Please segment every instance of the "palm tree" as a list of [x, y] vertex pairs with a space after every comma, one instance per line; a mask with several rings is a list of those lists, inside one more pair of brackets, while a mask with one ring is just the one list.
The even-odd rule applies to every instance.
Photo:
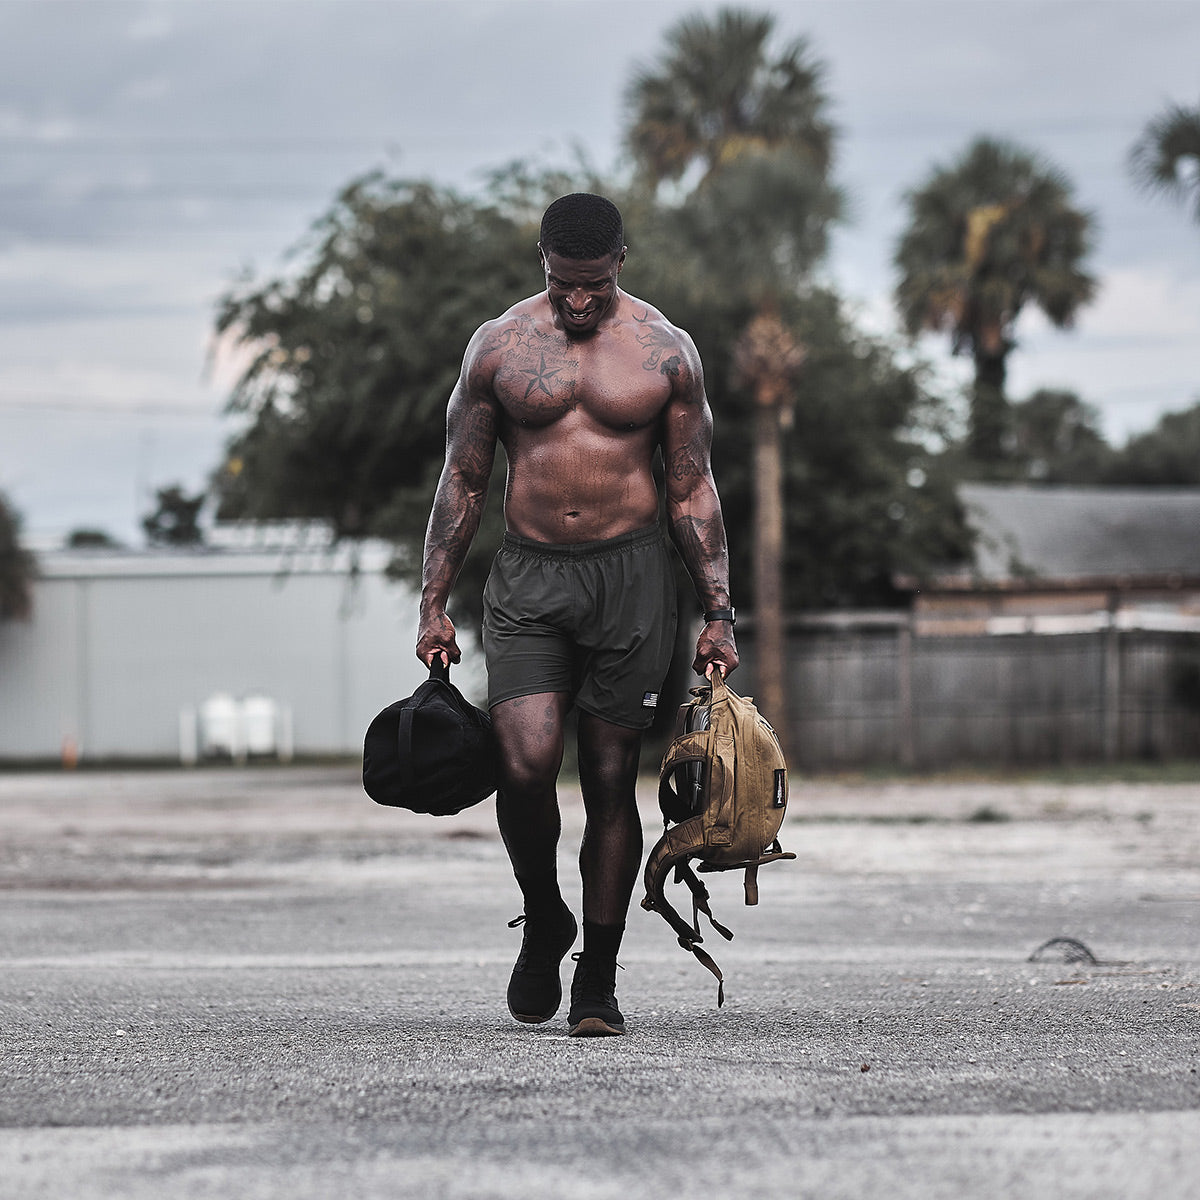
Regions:
[[926, 330], [950, 332], [953, 353], [971, 353], [975, 368], [967, 449], [979, 464], [995, 464], [1004, 457], [1008, 412], [1004, 391], [1007, 357], [1015, 346], [1014, 325], [1027, 302], [1037, 305], [1057, 328], [1070, 327], [1078, 309], [1095, 295], [1096, 282], [1080, 267], [1090, 248], [1092, 217], [1074, 206], [1071, 187], [1063, 173], [1040, 157], [1003, 142], [980, 137], [953, 166], [936, 168], [926, 184], [906, 196], [911, 218], [894, 257], [900, 276], [896, 291], [897, 306], [910, 337]]
[[1191, 201], [1193, 220], [1200, 224], [1200, 105], [1192, 109], [1181, 105], [1172, 105], [1149, 122], [1129, 153], [1129, 167], [1137, 183], [1148, 191], [1161, 192], [1183, 202]]
[[774, 722], [786, 757], [791, 749], [786, 718], [787, 696], [783, 580], [785, 514], [783, 499], [783, 430], [791, 426], [795, 399], [793, 384], [805, 358], [805, 351], [775, 312], [768, 309], [752, 319], [734, 347], [734, 370], [755, 397], [755, 448], [754, 461], [755, 501], [754, 554], [756, 642], [761, 651], [756, 667], [756, 686], [762, 711]]
[[18, 516], [8, 505], [3, 495], [0, 495], [0, 620], [28, 617], [31, 605], [31, 585], [36, 569], [34, 557], [20, 545], [20, 522]]
[[774, 28], [773, 16], [723, 8], [710, 18], [703, 15], [686, 16], [666, 32], [666, 48], [655, 65], [636, 74], [627, 91], [627, 145], [644, 179], [655, 185], [665, 180], [679, 180], [693, 164], [701, 164], [705, 178], [750, 150], [774, 150], [785, 147], [802, 154], [821, 175], [827, 174], [831, 159], [834, 129], [825, 117], [826, 98], [821, 88], [824, 66], [811, 56], [806, 39], [797, 38], [772, 55], [768, 43]]

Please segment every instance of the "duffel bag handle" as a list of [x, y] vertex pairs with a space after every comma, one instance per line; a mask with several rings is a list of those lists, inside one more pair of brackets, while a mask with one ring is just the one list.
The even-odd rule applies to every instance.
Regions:
[[[403, 786], [411, 789], [417, 783], [413, 765], [413, 737], [412, 730], [415, 705], [402, 706], [399, 714], [397, 726], [398, 766]], [[449, 683], [450, 665], [442, 659], [442, 652], [437, 652], [429, 664], [429, 679]]]

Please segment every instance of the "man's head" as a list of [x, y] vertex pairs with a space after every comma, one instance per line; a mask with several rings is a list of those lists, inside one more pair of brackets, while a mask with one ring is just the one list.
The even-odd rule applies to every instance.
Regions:
[[541, 222], [539, 250], [547, 281], [547, 295], [565, 331], [578, 335], [592, 333], [612, 307], [617, 297], [617, 279], [625, 259], [623, 224], [619, 210], [606, 198], [588, 193], [575, 193], [559, 198], [548, 207]]
[[575, 193], [559, 198], [546, 209], [541, 222], [539, 241], [543, 254], [554, 253], [566, 259], [593, 260], [619, 254], [624, 247], [623, 219], [616, 206], [604, 197], [589, 193]]

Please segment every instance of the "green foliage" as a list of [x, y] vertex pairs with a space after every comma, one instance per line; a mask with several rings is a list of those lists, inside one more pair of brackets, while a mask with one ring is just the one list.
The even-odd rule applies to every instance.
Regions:
[[1077, 310], [1094, 296], [1096, 284], [1081, 266], [1090, 249], [1092, 218], [1074, 206], [1071, 186], [1063, 173], [1042, 158], [1006, 143], [980, 137], [949, 167], [936, 167], [924, 185], [908, 194], [909, 224], [898, 245], [894, 260], [900, 276], [895, 295], [902, 322], [911, 337], [925, 330], [949, 333], [953, 352], [972, 354], [976, 375], [968, 446], [977, 462], [996, 465], [1005, 459], [1004, 434], [1007, 423], [1004, 389], [1006, 358], [1015, 345], [1014, 325], [1026, 304], [1036, 304], [1057, 327], [1070, 327]]
[[[473, 330], [538, 286], [537, 227], [545, 202], [564, 186], [562, 175], [537, 176], [515, 165], [493, 176], [490, 203], [470, 200], [426, 182], [389, 180], [375, 173], [350, 184], [314, 228], [297, 272], [257, 285], [246, 283], [222, 299], [217, 330], [253, 355], [231, 398], [230, 408], [247, 416], [246, 428], [230, 443], [225, 465], [215, 478], [219, 518], [303, 518], [327, 520], [338, 537], [381, 536], [397, 542], [396, 574], [419, 579], [423, 533], [444, 455], [445, 406]], [[482, 572], [502, 526], [495, 495], [503, 490], [503, 456], [494, 475], [493, 497], [456, 595], [470, 610], [478, 607]]]
[[795, 39], [772, 54], [770, 44], [775, 18], [766, 14], [726, 8], [710, 17], [690, 14], [666, 32], [666, 46], [653, 67], [638, 72], [627, 90], [627, 145], [643, 179], [652, 183], [679, 179], [695, 164], [701, 165], [706, 176], [738, 159], [743, 153], [786, 149], [824, 176], [832, 157], [833, 129], [825, 115], [827, 101], [821, 86], [825, 67], [812, 56], [806, 39]]
[[[925, 444], [940, 416], [938, 404], [922, 390], [918, 372], [898, 366], [888, 345], [855, 332], [833, 292], [813, 291], [797, 303], [792, 327], [808, 354], [799, 379], [793, 426], [785, 436], [785, 592], [789, 608], [852, 607], [896, 602], [895, 576], [919, 577], [967, 555], [971, 541], [951, 478]], [[749, 396], [730, 387], [725, 394], [724, 421], [731, 433], [718, 442], [719, 483], [724, 503], [732, 509], [734, 531], [750, 529], [752, 415]], [[733, 563], [741, 592], [749, 578], [749, 537], [734, 538]]]
[[1011, 464], [1014, 478], [1052, 483], [1094, 484], [1102, 480], [1110, 468], [1114, 453], [1101, 432], [1099, 412], [1070, 391], [1040, 389], [1025, 400], [1011, 405]]
[[[856, 331], [834, 292], [800, 285], [782, 273], [774, 278], [782, 317], [807, 354], [797, 382], [793, 425], [785, 434], [785, 595], [789, 609], [875, 605], [896, 601], [893, 575], [921, 576], [967, 555], [970, 539], [946, 464], [928, 449], [944, 415], [940, 405], [923, 387], [919, 370], [899, 367], [890, 346]], [[739, 256], [720, 253], [727, 239], [693, 211], [710, 203], [707, 188], [676, 210], [639, 214], [650, 225], [630, 230], [631, 247], [648, 245], [652, 252], [631, 257], [624, 275], [633, 291], [652, 298], [671, 320], [690, 331], [705, 363], [706, 385], [716, 424], [713, 464], [730, 535], [731, 568], [739, 603], [752, 606], [754, 399], [733, 368], [733, 346], [756, 310], [763, 279], [747, 280]]]
[[1190, 203], [1194, 222], [1200, 224], [1200, 105], [1191, 108], [1173, 103], [1148, 122], [1141, 136], [1131, 149], [1129, 156], [1129, 168], [1136, 183], [1147, 191], [1164, 194], [1180, 202]]
[[142, 519], [142, 525], [149, 544], [159, 546], [178, 546], [199, 545], [203, 543], [203, 533], [198, 522], [199, 515], [207, 497], [204, 492], [189, 497], [179, 484], [156, 490], [156, 508]]
[[1129, 440], [1104, 473], [1104, 482], [1119, 485], [1164, 486], [1200, 486], [1200, 401], [1185, 410], [1164, 414], [1152, 429]]
[[20, 539], [21, 522], [18, 514], [12, 509], [4, 495], [0, 493], [0, 620], [28, 618], [32, 603], [31, 586], [36, 573], [36, 561], [31, 553], [22, 546]]

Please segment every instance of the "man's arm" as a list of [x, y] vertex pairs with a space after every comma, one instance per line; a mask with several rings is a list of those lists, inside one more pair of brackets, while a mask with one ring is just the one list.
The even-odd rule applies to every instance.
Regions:
[[424, 545], [421, 602], [416, 654], [428, 666], [439, 653], [447, 663], [459, 663], [462, 654], [457, 644], [454, 626], [446, 612], [446, 602], [477, 530], [488, 489], [498, 435], [499, 411], [488, 381], [480, 365], [482, 328], [467, 348], [462, 371], [448, 403], [446, 458], [435, 494]]
[[[711, 470], [712, 416], [706, 397], [700, 358], [689, 336], [681, 332], [683, 354], [673, 382], [673, 394], [665, 413], [662, 443], [665, 466], [667, 513], [671, 537], [687, 568], [704, 611], [730, 608], [729, 576], [727, 542], [720, 501]], [[737, 667], [739, 660], [731, 621], [708, 621], [700, 634], [693, 666], [697, 673], [707, 675], [719, 667], [726, 676]]]

